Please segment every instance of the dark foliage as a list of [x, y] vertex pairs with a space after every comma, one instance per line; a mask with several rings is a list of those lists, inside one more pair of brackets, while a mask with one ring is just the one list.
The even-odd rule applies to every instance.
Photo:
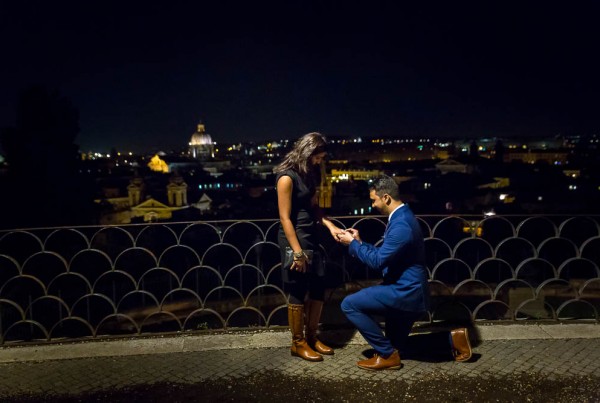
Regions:
[[0, 142], [5, 152], [8, 165], [8, 175], [3, 178], [0, 216], [0, 226], [4, 228], [14, 228], [86, 224], [90, 222], [92, 201], [88, 186], [82, 182], [78, 174], [79, 168], [78, 147], [74, 142], [79, 131], [79, 117], [78, 112], [68, 99], [55, 92], [40, 86], [35, 86], [24, 91], [18, 101], [16, 127], [3, 128], [0, 134]]

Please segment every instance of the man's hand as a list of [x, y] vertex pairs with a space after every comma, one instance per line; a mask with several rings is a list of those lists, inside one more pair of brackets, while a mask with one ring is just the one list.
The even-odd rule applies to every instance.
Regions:
[[348, 245], [354, 240], [356, 239], [357, 241], [361, 242], [358, 230], [351, 228], [339, 233], [338, 232], [337, 238], [339, 242], [347, 246]]

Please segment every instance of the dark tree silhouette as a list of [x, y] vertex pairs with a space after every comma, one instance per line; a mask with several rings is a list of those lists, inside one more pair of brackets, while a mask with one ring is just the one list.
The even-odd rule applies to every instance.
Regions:
[[56, 91], [51, 91], [39, 85], [23, 91], [18, 102], [16, 123], [15, 127], [5, 128], [0, 133], [0, 141], [5, 152], [8, 165], [8, 177], [3, 185], [1, 217], [0, 225], [5, 228], [73, 225], [90, 223], [92, 200], [86, 191], [89, 187], [82, 183], [78, 170], [78, 147], [74, 142], [79, 131], [78, 112], [67, 98], [63, 97]]
[[503, 143], [499, 138], [496, 142], [494, 149], [495, 153], [494, 158], [495, 161], [502, 163], [504, 162], [505, 150]]
[[476, 141], [477, 140], [472, 140], [471, 144], [470, 142], [469, 153], [469, 157], [472, 159], [477, 160], [479, 156], [479, 152], [478, 145]]

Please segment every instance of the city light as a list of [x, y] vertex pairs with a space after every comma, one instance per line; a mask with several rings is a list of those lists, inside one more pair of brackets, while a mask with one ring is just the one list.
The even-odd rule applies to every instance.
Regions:
[[[505, 214], [520, 210], [530, 200], [537, 204], [536, 209], [552, 208], [542, 195], [522, 195], [518, 188], [513, 188], [510, 175], [500, 178], [492, 174], [484, 177], [480, 183], [472, 185], [482, 196], [473, 196], [468, 205], [459, 203], [450, 209], [438, 201], [430, 203], [437, 195], [441, 175], [452, 172], [466, 176], [472, 173], [467, 170], [473, 162], [473, 141], [477, 142], [478, 159], [495, 159], [493, 144], [497, 142], [496, 138], [440, 140], [414, 137], [366, 137], [348, 136], [344, 138], [330, 138], [330, 156], [324, 174], [319, 202], [336, 214], [363, 215], [371, 213], [371, 209], [359, 195], [373, 178], [385, 173], [395, 178], [403, 188], [403, 194], [422, 192], [412, 204], [416, 207], [432, 206], [437, 212], [455, 214], [468, 210], [489, 216], [495, 214]], [[184, 176], [190, 191], [217, 197], [230, 196], [236, 192], [256, 199], [264, 194], [273, 199], [273, 168], [285, 154], [285, 150], [272, 151], [277, 147], [290, 146], [290, 141], [278, 140], [257, 143], [221, 144], [227, 152], [227, 157], [218, 158], [216, 147], [206, 151], [198, 149], [198, 156], [191, 157], [184, 140], [182, 149], [187, 151], [174, 150], [170, 153], [139, 154], [134, 157], [132, 152], [115, 152], [109, 155], [104, 151], [81, 153], [82, 160], [91, 165], [80, 171], [85, 175], [130, 174], [133, 166], [166, 172], [175, 171]], [[564, 146], [570, 142], [565, 140], [550, 142], [537, 140], [510, 141], [505, 139], [503, 161], [508, 164], [518, 162], [515, 167], [524, 172], [530, 172], [536, 176], [544, 174], [545, 166], [571, 180], [562, 190], [572, 195], [596, 187], [600, 192], [600, 185], [584, 186], [589, 179], [578, 164], [570, 164], [574, 154]], [[145, 197], [152, 196], [162, 201], [164, 190], [151, 188], [157, 185], [148, 181]], [[220, 211], [216, 208], [211, 212], [215, 217], [228, 212], [233, 207], [225, 203]], [[216, 178], [222, 175], [234, 181], [217, 183], [207, 178]], [[249, 178], [253, 179], [251, 187], [242, 185]], [[119, 189], [119, 197], [126, 195], [127, 189]], [[264, 210], [260, 214], [272, 216], [277, 214]], [[107, 192], [118, 191], [113, 187], [106, 186]], [[116, 197], [114, 207], [121, 208]], [[445, 192], [445, 184], [438, 191]]]

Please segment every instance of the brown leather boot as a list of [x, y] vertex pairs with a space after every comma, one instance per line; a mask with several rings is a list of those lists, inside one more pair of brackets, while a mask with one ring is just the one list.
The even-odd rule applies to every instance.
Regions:
[[456, 362], [464, 362], [469, 360], [472, 356], [472, 351], [469, 338], [467, 328], [459, 328], [451, 331], [451, 343], [452, 353]]
[[306, 326], [306, 338], [310, 347], [318, 353], [326, 355], [334, 355], [334, 350], [323, 343], [317, 338], [317, 331], [323, 305], [323, 301], [312, 300], [308, 299], [305, 304]]
[[312, 349], [308, 344], [304, 336], [304, 305], [298, 304], [288, 304], [288, 319], [290, 330], [292, 334], [291, 356], [297, 356], [308, 361], [322, 361], [323, 357]]

